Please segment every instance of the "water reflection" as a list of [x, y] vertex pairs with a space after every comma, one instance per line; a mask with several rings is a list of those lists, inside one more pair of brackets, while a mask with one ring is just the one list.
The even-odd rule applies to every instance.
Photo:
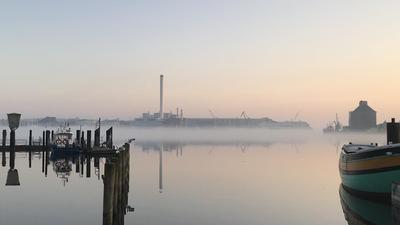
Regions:
[[400, 224], [399, 216], [400, 214], [400, 210], [396, 207], [392, 206], [387, 203], [378, 202], [369, 200], [352, 194], [347, 191], [340, 184], [340, 189], [339, 191], [341, 203], [345, 218], [349, 225], [367, 224], [392, 225], [396, 225]]
[[[30, 169], [32, 164], [32, 156], [37, 156], [41, 161], [41, 171], [45, 178], [47, 177], [50, 165], [52, 170], [61, 181], [64, 186], [68, 183], [69, 179], [73, 172], [75, 166], [75, 171], [81, 178], [86, 170], [86, 178], [90, 178], [92, 174], [92, 161], [96, 177], [103, 180], [103, 225], [121, 225], [125, 223], [125, 214], [134, 210], [128, 203], [129, 186], [130, 178], [130, 157], [129, 144], [125, 144], [123, 149], [118, 154], [97, 155], [81, 154], [77, 152], [52, 152], [44, 150], [41, 152], [34, 152], [27, 150], [18, 154], [27, 154], [28, 163]], [[6, 167], [7, 154], [9, 158], [9, 168], [6, 180], [6, 186], [17, 186], [21, 185], [19, 178], [18, 170], [15, 167], [16, 155], [15, 151], [8, 151], [2, 150], [2, 166]], [[104, 173], [100, 173], [103, 163]]]

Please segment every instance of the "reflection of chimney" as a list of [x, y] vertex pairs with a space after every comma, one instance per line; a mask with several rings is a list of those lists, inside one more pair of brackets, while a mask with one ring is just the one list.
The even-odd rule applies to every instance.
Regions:
[[163, 160], [163, 150], [164, 146], [165, 145], [161, 144], [161, 147], [159, 155], [159, 190], [161, 194], [163, 190], [163, 164], [162, 166]]
[[160, 119], [163, 119], [163, 75], [160, 75], [160, 113], [159, 111], [160, 115]]

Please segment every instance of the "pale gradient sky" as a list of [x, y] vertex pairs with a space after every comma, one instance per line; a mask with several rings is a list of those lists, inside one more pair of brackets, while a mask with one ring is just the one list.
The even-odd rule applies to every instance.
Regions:
[[245, 109], [250, 117], [267, 116], [277, 120], [289, 120], [300, 110], [300, 118], [309, 122], [315, 127], [319, 127], [334, 118], [336, 111], [343, 122], [347, 123], [348, 113], [362, 99], [368, 100], [371, 106], [377, 110], [379, 122], [394, 116], [400, 117], [400, 106], [397, 93], [400, 82], [400, 1], [353, 0], [317, 1], [221, 1], [98, 1], [4, 1], [0, 2], [0, 34], [1, 114], [12, 111], [22, 112], [25, 117], [52, 115], [56, 116], [105, 117], [134, 118], [144, 111], [158, 111], [158, 85], [159, 74], [165, 74], [166, 112], [182, 106], [186, 116], [209, 116], [208, 110], [212, 109], [218, 117], [237, 117]]

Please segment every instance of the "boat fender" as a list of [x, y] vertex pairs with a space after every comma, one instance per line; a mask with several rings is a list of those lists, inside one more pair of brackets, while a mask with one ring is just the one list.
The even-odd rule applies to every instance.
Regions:
[[56, 144], [61, 144], [63, 142], [59, 139], [57, 139], [56, 142]]

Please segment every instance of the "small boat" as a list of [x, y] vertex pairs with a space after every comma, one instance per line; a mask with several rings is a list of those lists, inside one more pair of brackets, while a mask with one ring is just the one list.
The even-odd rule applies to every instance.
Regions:
[[71, 128], [69, 128], [66, 126], [62, 126], [55, 132], [53, 140], [53, 145], [55, 145], [60, 148], [66, 147], [73, 144], [73, 138], [72, 140], [73, 134], [71, 131]]
[[70, 157], [75, 157], [75, 155], [79, 153], [81, 150], [74, 142], [73, 137], [73, 133], [71, 132], [71, 128], [69, 128], [66, 124], [65, 126], [61, 126], [55, 133], [53, 138], [53, 142], [51, 146], [52, 151], [51, 158], [54, 160], [59, 158]]
[[391, 188], [392, 182], [400, 181], [400, 144], [390, 144], [382, 146], [375, 144], [363, 145], [350, 143], [342, 147], [339, 163], [340, 174], [343, 186], [348, 191], [370, 197], [390, 201]]

